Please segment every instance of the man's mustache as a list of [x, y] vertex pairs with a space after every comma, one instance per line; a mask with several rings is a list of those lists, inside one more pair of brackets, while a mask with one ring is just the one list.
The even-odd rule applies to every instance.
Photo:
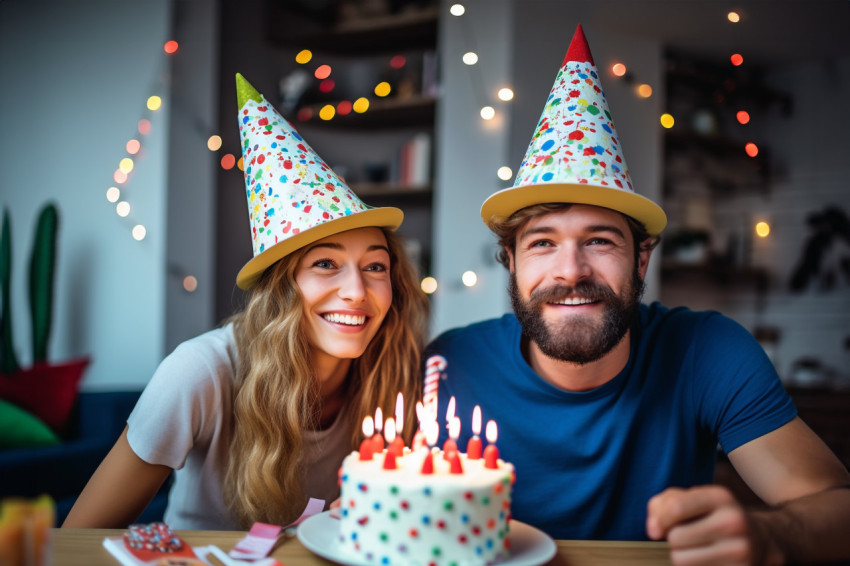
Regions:
[[528, 300], [529, 305], [536, 308], [546, 303], [554, 302], [572, 294], [575, 294], [594, 301], [603, 301], [617, 298], [616, 294], [606, 285], [594, 281], [586, 280], [582, 280], [574, 286], [566, 285], [556, 285], [545, 288], [539, 288], [532, 292]]

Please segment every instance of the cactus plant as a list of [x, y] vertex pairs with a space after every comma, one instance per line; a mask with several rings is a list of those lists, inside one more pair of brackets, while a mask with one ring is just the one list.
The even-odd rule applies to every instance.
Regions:
[[9, 211], [5, 209], [3, 217], [2, 230], [0, 234], [0, 282], [2, 297], [2, 309], [0, 313], [0, 333], [3, 337], [0, 341], [0, 373], [10, 374], [15, 372], [20, 368], [15, 354], [12, 333], [11, 295], [10, 290], [12, 257], [11, 250], [11, 233]]
[[55, 205], [51, 203], [43, 207], [38, 218], [30, 264], [29, 281], [33, 342], [33, 363], [43, 363], [47, 361], [47, 350], [51, 327], [56, 251], [56, 244], [58, 224], [58, 213]]
[[[58, 210], [52, 202], [42, 208], [39, 214], [34, 236], [33, 248], [30, 260], [29, 283], [30, 291], [29, 296], [32, 321], [32, 345], [33, 363], [46, 363], [48, 342], [51, 327], [56, 249], [56, 239], [58, 227]], [[11, 375], [20, 369], [15, 350], [12, 328], [11, 287], [12, 256], [11, 247], [11, 229], [8, 208], [4, 211], [2, 231], [0, 235], [0, 285], [2, 285], [2, 306], [0, 328], [2, 339], [0, 343], [0, 372]]]

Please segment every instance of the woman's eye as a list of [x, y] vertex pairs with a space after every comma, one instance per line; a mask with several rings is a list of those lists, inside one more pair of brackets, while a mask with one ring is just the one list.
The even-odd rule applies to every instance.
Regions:
[[380, 272], [384, 272], [388, 271], [388, 266], [382, 263], [373, 263], [366, 267], [366, 271]]
[[335, 266], [332, 260], [326, 259], [321, 259], [323, 260], [318, 260], [313, 263], [313, 266], [324, 269], [331, 269]]

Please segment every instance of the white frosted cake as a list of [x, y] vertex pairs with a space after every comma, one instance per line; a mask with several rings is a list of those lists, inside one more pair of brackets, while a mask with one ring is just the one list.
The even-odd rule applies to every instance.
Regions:
[[433, 474], [422, 473], [424, 460], [429, 452], [425, 447], [412, 452], [406, 449], [404, 455], [396, 458], [395, 469], [384, 469], [385, 451], [376, 454], [369, 460], [362, 460], [358, 451], [346, 457], [340, 470], [341, 488], [341, 515], [339, 535], [340, 544], [356, 561], [385, 565], [484, 565], [506, 559], [509, 554], [509, 531], [511, 492], [514, 470], [513, 465], [499, 459], [495, 468], [486, 468], [484, 459], [469, 460], [466, 454], [458, 454], [462, 473], [453, 473], [441, 450], [432, 452]]

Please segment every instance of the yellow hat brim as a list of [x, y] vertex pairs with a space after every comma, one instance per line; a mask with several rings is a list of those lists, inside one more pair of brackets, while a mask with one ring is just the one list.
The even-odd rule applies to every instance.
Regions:
[[400, 226], [403, 220], [403, 213], [400, 209], [392, 207], [383, 207], [370, 209], [325, 222], [286, 239], [265, 250], [246, 263], [237, 276], [237, 286], [244, 290], [249, 290], [254, 285], [265, 270], [280, 259], [304, 246], [338, 233], [359, 228], [370, 227], [382, 227], [394, 231]]
[[587, 184], [565, 183], [538, 183], [504, 189], [491, 195], [481, 206], [481, 217], [488, 227], [494, 222], [504, 221], [516, 211], [532, 205], [550, 203], [571, 203], [593, 205], [611, 209], [630, 216], [643, 223], [650, 235], [657, 236], [662, 232], [667, 223], [667, 217], [661, 207], [649, 199], [638, 194], [620, 189]]

